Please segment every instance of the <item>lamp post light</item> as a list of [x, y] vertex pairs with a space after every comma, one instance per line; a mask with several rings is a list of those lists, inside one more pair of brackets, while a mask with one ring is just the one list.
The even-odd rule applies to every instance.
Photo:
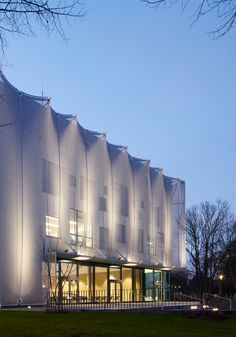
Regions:
[[224, 278], [224, 275], [222, 274], [220, 274], [218, 278], [219, 280], [219, 296], [222, 296], [222, 282]]

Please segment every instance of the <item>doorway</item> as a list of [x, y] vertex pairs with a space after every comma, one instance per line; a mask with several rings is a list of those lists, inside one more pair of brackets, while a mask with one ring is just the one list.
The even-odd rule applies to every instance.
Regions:
[[110, 280], [110, 302], [120, 302], [121, 300], [121, 281], [114, 280]]

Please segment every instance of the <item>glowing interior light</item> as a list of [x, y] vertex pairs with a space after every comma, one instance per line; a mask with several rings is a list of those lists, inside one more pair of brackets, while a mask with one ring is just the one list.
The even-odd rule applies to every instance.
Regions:
[[191, 306], [190, 307], [191, 310], [195, 310], [199, 308], [195, 305]]
[[214, 312], [218, 312], [219, 310], [219, 308], [215, 307], [211, 310]]
[[46, 222], [46, 225], [50, 227], [53, 227], [58, 228], [59, 226], [60, 225]]
[[45, 221], [46, 229], [46, 235], [54, 237], [58, 237], [59, 235], [59, 219], [54, 217], [48, 216], [46, 216], [46, 223]]

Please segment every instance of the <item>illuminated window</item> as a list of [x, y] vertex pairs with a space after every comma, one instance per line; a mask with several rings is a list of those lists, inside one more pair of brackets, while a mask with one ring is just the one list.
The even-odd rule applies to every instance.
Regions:
[[78, 231], [78, 235], [80, 236], [84, 236], [85, 234], [85, 214], [83, 212], [79, 211], [77, 211], [77, 215]]
[[75, 222], [71, 220], [70, 219], [69, 225], [70, 223], [70, 243], [72, 244], [76, 244], [77, 242], [77, 222]]
[[92, 247], [92, 239], [91, 234], [87, 229], [87, 233], [86, 235], [85, 220], [85, 214], [82, 212], [78, 210], [72, 209], [70, 209], [70, 219], [69, 223], [70, 227], [70, 244], [74, 246], [81, 246]]
[[46, 216], [46, 224], [45, 222], [46, 228], [46, 236], [56, 237], [57, 239], [59, 236], [59, 219], [51, 216]]
[[72, 245], [83, 244], [83, 243], [85, 239], [85, 224], [84, 213], [74, 209], [70, 209], [70, 218], [69, 222], [70, 228], [70, 241]]

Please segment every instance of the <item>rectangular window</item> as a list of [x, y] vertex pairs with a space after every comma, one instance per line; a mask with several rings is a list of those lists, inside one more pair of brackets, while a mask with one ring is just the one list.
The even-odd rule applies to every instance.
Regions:
[[126, 241], [126, 226], [122, 224], [118, 224], [117, 226], [116, 241], [120, 243], [125, 243]]
[[104, 186], [104, 195], [108, 195], [108, 187], [106, 186]]
[[46, 230], [46, 236], [49, 236], [57, 238], [59, 237], [59, 219], [51, 216], [46, 216], [46, 220], [45, 224]]
[[77, 211], [77, 217], [78, 231], [78, 235], [81, 236], [85, 236], [85, 214], [83, 212], [79, 211]]
[[85, 240], [85, 224], [84, 213], [74, 209], [70, 209], [70, 219], [69, 223], [70, 227], [70, 242], [72, 245], [83, 244]]
[[69, 185], [74, 188], [76, 188], [76, 177], [72, 175], [69, 175]]
[[70, 223], [69, 221], [70, 229], [70, 242], [73, 246], [74, 245], [77, 243], [77, 222], [75, 218], [75, 220], [70, 217]]
[[158, 235], [158, 241], [160, 245], [164, 245], [164, 233], [159, 232]]
[[44, 159], [42, 159], [42, 192], [47, 193], [48, 193], [48, 161], [47, 161]]
[[108, 228], [102, 227], [100, 227], [100, 249], [107, 249], [109, 245], [108, 243], [109, 237], [109, 232]]
[[128, 216], [128, 187], [121, 185], [120, 186], [120, 214], [124, 216]]
[[102, 211], [107, 211], [107, 200], [105, 198], [101, 197], [99, 197], [99, 210]]
[[57, 168], [55, 164], [51, 162], [44, 159], [42, 159], [42, 192], [50, 194], [55, 194], [55, 182], [57, 179], [57, 175], [58, 173], [56, 168]]
[[138, 234], [138, 252], [140, 253], [144, 253], [144, 231], [143, 229], [139, 229]]
[[51, 194], [55, 194], [55, 188], [56, 172], [56, 165], [54, 163], [50, 162], [48, 162], [48, 193]]
[[160, 218], [160, 213], [159, 206], [153, 206], [153, 222], [155, 226], [160, 227], [160, 221], [159, 216]]

